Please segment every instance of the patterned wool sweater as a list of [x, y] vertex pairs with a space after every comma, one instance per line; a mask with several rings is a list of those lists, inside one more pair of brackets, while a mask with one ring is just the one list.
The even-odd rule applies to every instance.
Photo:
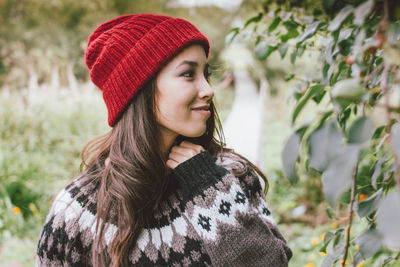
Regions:
[[[174, 190], [163, 201], [155, 213], [151, 225], [143, 230], [134, 248], [130, 249], [129, 258], [131, 266], [269, 266], [275, 267], [287, 266], [292, 253], [273, 220], [264, 197], [259, 177], [250, 166], [233, 153], [225, 153], [223, 157], [219, 155], [215, 158], [206, 150], [177, 166], [171, 174], [180, 181]], [[58, 194], [53, 203], [40, 236], [37, 251], [37, 266], [91, 266], [91, 248], [95, 236], [96, 206], [98, 185], [91, 183], [85, 183], [85, 173], [74, 180]], [[105, 250], [110, 243], [117, 229], [115, 225], [109, 222], [105, 236]], [[234, 176], [239, 171], [244, 174]]]

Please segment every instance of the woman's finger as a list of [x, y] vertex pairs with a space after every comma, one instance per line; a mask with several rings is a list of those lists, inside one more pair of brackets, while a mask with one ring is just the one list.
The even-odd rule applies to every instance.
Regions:
[[180, 146], [193, 149], [198, 153], [199, 153], [205, 150], [201, 145], [199, 145], [192, 143], [188, 141], [182, 141], [179, 146]]
[[168, 159], [166, 162], [167, 167], [171, 169], [173, 169], [180, 164], [178, 164], [178, 163], [171, 159]]
[[181, 163], [192, 157], [193, 156], [189, 156], [192, 154], [182, 154], [174, 152], [171, 152], [169, 155], [169, 159], [170, 159], [178, 163]]

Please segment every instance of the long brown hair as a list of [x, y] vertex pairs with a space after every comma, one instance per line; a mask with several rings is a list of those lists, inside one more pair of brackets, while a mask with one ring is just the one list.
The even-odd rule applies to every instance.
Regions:
[[[95, 138], [88, 142], [83, 149], [81, 155], [82, 159], [81, 170], [90, 168], [95, 165], [95, 171], [87, 172], [88, 180], [100, 183], [97, 202], [97, 214], [96, 237], [92, 247], [92, 265], [97, 266], [128, 266], [128, 251], [135, 246], [142, 229], [146, 227], [155, 209], [161, 200], [169, 182], [169, 171], [160, 152], [160, 130], [155, 118], [156, 100], [156, 88], [155, 79], [151, 79], [145, 87], [140, 90], [111, 131], [104, 135]], [[195, 138], [178, 136], [176, 143], [185, 140], [201, 145], [213, 155], [233, 150], [225, 148], [223, 131], [219, 117], [213, 103], [210, 104], [211, 115], [206, 124], [206, 131], [202, 136]], [[117, 230], [108, 250], [105, 249], [105, 234], [107, 222], [111, 222], [117, 226]], [[243, 157], [235, 153], [250, 164], [268, 185], [265, 175], [254, 165]], [[218, 139], [214, 138], [214, 134], [218, 135]]]

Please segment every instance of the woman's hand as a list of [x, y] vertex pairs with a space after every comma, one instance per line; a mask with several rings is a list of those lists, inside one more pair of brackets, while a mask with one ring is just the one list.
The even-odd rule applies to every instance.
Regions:
[[202, 146], [186, 141], [182, 141], [179, 146], [173, 146], [169, 154], [168, 159], [166, 162], [167, 167], [173, 169], [181, 163], [189, 159], [205, 150]]

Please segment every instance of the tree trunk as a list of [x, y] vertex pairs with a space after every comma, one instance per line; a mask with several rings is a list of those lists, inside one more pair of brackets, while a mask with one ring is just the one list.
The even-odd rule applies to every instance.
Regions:
[[32, 99], [37, 95], [39, 86], [38, 83], [38, 77], [36, 72], [33, 67], [30, 67], [29, 70], [28, 91], [28, 95], [29, 99]]
[[54, 92], [58, 91], [60, 86], [59, 77], [59, 67], [56, 63], [53, 67], [51, 77], [51, 83], [50, 87], [53, 92]]
[[73, 95], [78, 95], [78, 90], [77, 81], [75, 75], [73, 71], [73, 63], [69, 63], [67, 66], [67, 77], [70, 89]]

